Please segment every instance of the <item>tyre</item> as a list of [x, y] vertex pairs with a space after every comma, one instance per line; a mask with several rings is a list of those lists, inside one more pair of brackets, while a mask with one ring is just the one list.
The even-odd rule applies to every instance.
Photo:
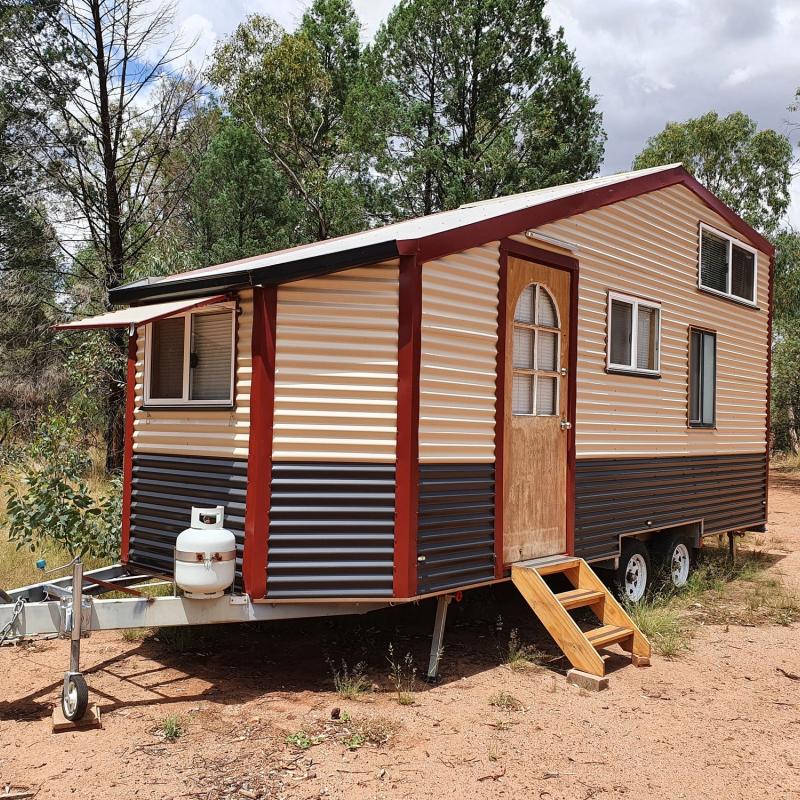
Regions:
[[653, 537], [652, 548], [655, 565], [660, 577], [670, 586], [677, 589], [686, 585], [693, 565], [693, 555], [691, 538], [679, 533]]
[[84, 678], [81, 674], [76, 673], [69, 676], [62, 691], [62, 710], [66, 719], [74, 722], [82, 719], [86, 712], [88, 707], [88, 688]]
[[651, 584], [652, 577], [650, 553], [645, 543], [636, 539], [623, 540], [618, 569], [613, 574], [613, 581], [619, 595], [622, 599], [632, 603], [637, 603], [644, 597]]

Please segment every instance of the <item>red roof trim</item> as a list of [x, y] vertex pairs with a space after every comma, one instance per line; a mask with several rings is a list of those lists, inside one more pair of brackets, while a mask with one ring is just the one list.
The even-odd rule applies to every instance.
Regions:
[[616, 184], [604, 186], [482, 221], [414, 240], [402, 240], [397, 242], [399, 253], [417, 252], [421, 261], [432, 260], [491, 241], [499, 240], [526, 229], [535, 228], [554, 221], [579, 214], [671, 186], [682, 184], [697, 195], [703, 202], [722, 217], [756, 248], [770, 255], [774, 253], [773, 245], [744, 221], [731, 209], [704, 187], [681, 166], [629, 179]]

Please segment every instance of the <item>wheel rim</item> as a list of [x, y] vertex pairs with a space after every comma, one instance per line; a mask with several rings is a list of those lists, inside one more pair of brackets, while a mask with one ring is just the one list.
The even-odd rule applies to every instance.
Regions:
[[63, 695], [65, 715], [69, 716], [74, 715], [77, 709], [78, 697], [77, 687], [74, 682], [70, 680], [67, 685], [66, 690]]
[[685, 585], [688, 579], [690, 564], [690, 557], [688, 547], [683, 543], [678, 543], [673, 550], [671, 562], [671, 578], [673, 586], [679, 588]]
[[647, 582], [647, 565], [644, 557], [637, 553], [630, 556], [626, 566], [624, 586], [624, 592], [627, 599], [632, 602], [638, 602], [644, 595]]

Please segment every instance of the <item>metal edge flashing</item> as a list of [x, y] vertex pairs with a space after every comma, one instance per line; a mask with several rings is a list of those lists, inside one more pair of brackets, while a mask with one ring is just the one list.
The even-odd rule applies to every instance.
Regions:
[[211, 290], [235, 290], [259, 285], [270, 286], [320, 276], [355, 267], [368, 265], [397, 257], [401, 252], [396, 241], [390, 240], [349, 250], [306, 258], [266, 267], [257, 268], [226, 275], [217, 273], [140, 285], [121, 286], [110, 290], [109, 295], [111, 304], [135, 304], [169, 298], [176, 299], [193, 297]]
[[248, 476], [246, 496], [243, 574], [245, 592], [253, 599], [264, 597], [266, 593], [272, 473], [272, 457], [275, 387], [277, 292], [276, 286], [255, 287], [253, 291], [253, 307], [251, 357], [252, 363], [248, 452]]
[[772, 358], [773, 325], [774, 309], [774, 283], [775, 257], [774, 253], [770, 255], [768, 281], [768, 302], [767, 343], [766, 390], [766, 416], [765, 439], [765, 491], [764, 514], [765, 523], [768, 517], [769, 497], [770, 444], [771, 440], [771, 392]]
[[415, 253], [400, 257], [398, 311], [398, 370], [396, 458], [395, 521], [393, 595], [400, 598], [416, 595], [417, 567], [416, 557], [419, 492], [419, 427], [422, 301], [422, 262]]
[[496, 411], [496, 451], [497, 455], [496, 482], [496, 521], [495, 544], [498, 560], [495, 577], [501, 578], [506, 572], [503, 555], [504, 453], [505, 419], [505, 368], [508, 324], [507, 315], [507, 280], [508, 256], [516, 257], [570, 273], [570, 319], [568, 332], [570, 345], [568, 365], [567, 414], [572, 425], [567, 434], [567, 462], [565, 516], [566, 552], [570, 555], [575, 555], [576, 473], [576, 426], [579, 279], [579, 259], [510, 239], [504, 237], [500, 244], [501, 315], [497, 315], [499, 322], [502, 318], [502, 329], [498, 329], [498, 382], [501, 366], [503, 373], [502, 393], [498, 388]]
[[120, 554], [120, 559], [123, 564], [128, 560], [130, 537], [132, 489], [135, 400], [136, 366], [138, 355], [138, 332], [135, 326], [129, 332], [127, 355], [126, 393], [124, 427], [123, 478], [122, 516]]

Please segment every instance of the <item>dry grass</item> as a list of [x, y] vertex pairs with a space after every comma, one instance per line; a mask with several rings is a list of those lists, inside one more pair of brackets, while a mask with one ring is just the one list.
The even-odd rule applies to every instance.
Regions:
[[773, 456], [770, 461], [770, 469], [774, 470], [781, 473], [795, 473], [800, 472], [800, 453], [795, 454], [785, 453], [778, 453]]

